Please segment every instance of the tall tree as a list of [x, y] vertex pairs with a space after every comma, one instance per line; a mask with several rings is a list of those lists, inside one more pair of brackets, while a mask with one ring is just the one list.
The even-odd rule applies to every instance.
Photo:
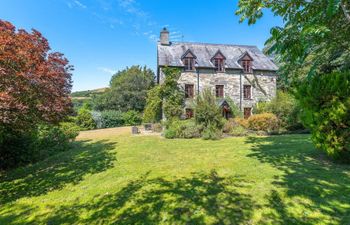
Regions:
[[283, 27], [275, 27], [271, 29], [271, 36], [267, 42], [269, 46], [269, 53], [276, 54], [276, 60], [282, 62], [280, 70], [280, 74], [290, 81], [297, 81], [307, 76], [312, 76], [317, 73], [328, 73], [335, 70], [345, 70], [350, 68], [350, 25], [349, 14], [350, 6], [347, 0], [316, 0], [312, 1], [306, 0], [288, 0], [284, 1], [274, 0], [239, 0], [239, 8], [235, 13], [241, 16], [241, 22], [247, 20], [249, 24], [254, 24], [258, 19], [262, 17], [265, 9], [270, 9], [274, 14], [282, 17], [284, 22]]
[[143, 111], [146, 103], [147, 91], [154, 86], [154, 72], [146, 67], [132, 66], [116, 73], [116, 74], [112, 76], [110, 83], [110, 88], [105, 94], [100, 96], [96, 96], [93, 100], [94, 106], [97, 110], [115, 110], [126, 111], [130, 110]]
[[17, 30], [10, 22], [0, 20], [0, 130], [11, 128], [13, 130], [25, 130], [32, 127], [36, 124], [41, 122], [56, 123], [63, 119], [71, 110], [71, 101], [69, 96], [71, 89], [71, 74], [72, 66], [70, 66], [68, 61], [61, 53], [55, 52], [49, 53], [50, 49], [48, 41], [44, 38], [40, 32], [34, 30], [30, 33], [22, 29]]

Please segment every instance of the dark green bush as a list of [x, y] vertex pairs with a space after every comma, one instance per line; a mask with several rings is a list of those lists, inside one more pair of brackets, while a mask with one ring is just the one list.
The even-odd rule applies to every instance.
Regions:
[[102, 127], [105, 128], [110, 128], [123, 126], [125, 122], [124, 119], [123, 113], [120, 111], [110, 110], [106, 110], [101, 112]]
[[129, 111], [123, 113], [123, 117], [124, 125], [129, 126], [140, 125], [142, 121], [142, 119], [139, 112], [133, 110], [129, 110]]
[[143, 117], [143, 122], [146, 123], [153, 123], [158, 122], [161, 120], [162, 116], [162, 101], [161, 86], [159, 85], [152, 88], [152, 89], [148, 91], [147, 96], [146, 105]]
[[312, 139], [317, 148], [324, 150], [329, 156], [348, 161], [350, 160], [350, 71], [345, 72], [336, 72], [329, 74], [318, 75], [311, 77], [308, 81], [301, 84], [298, 89], [297, 97], [303, 109], [303, 114], [302, 119], [304, 123], [311, 131], [312, 135]]
[[20, 132], [7, 128], [2, 128], [7, 134], [3, 134], [0, 140], [0, 169], [5, 169], [36, 162], [43, 159], [47, 158], [47, 157], [66, 150], [70, 148], [70, 142], [75, 139], [79, 132], [79, 128], [73, 123], [63, 123], [58, 126], [44, 124], [25, 132]]
[[220, 108], [216, 102], [216, 98], [209, 89], [205, 89], [202, 93], [201, 95], [197, 96], [194, 106], [194, 117], [197, 124], [202, 126], [205, 128], [204, 129], [209, 127], [210, 124], [211, 129], [214, 128], [218, 130], [222, 129], [225, 122], [224, 118], [222, 117]]
[[[200, 133], [201, 129], [198, 125], [197, 126], [194, 120], [173, 120], [167, 128], [165, 133], [167, 133], [167, 130], [170, 130], [170, 136], [173, 138], [196, 138], [200, 137]], [[166, 134], [165, 137], [167, 137]]]

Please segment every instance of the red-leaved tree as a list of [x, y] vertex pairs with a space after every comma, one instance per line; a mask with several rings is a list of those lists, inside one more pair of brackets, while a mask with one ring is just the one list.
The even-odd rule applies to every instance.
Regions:
[[72, 84], [71, 75], [72, 67], [64, 56], [59, 52], [49, 53], [50, 49], [48, 41], [44, 38], [40, 32], [33, 30], [30, 33], [22, 29], [17, 29], [9, 22], [0, 20], [0, 128], [9, 127], [14, 130], [25, 130], [39, 123], [44, 122], [55, 124], [62, 120], [71, 111], [71, 100], [69, 96]]

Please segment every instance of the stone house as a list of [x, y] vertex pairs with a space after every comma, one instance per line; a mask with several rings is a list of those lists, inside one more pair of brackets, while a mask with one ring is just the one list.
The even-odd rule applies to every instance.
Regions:
[[222, 108], [223, 114], [226, 118], [230, 117], [228, 104], [225, 99], [230, 98], [244, 114], [246, 118], [252, 114], [252, 110], [258, 101], [270, 101], [276, 94], [276, 89], [277, 67], [272, 60], [261, 52], [256, 46], [196, 43], [182, 42], [170, 42], [169, 37], [169, 32], [165, 27], [160, 34], [160, 40], [157, 46], [157, 82], [162, 83], [164, 76], [162, 69], [167, 66], [181, 68], [182, 72], [178, 82], [179, 86], [184, 90], [186, 98], [184, 111], [184, 115], [188, 118], [193, 116], [193, 110], [191, 107], [194, 97], [199, 94], [203, 89], [207, 88], [211, 89], [218, 99], [218, 103]]

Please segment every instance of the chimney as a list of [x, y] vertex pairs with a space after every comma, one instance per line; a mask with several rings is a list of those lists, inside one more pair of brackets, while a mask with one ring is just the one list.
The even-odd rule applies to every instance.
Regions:
[[164, 27], [162, 31], [160, 33], [160, 41], [161, 45], [168, 45], [170, 44], [169, 39], [169, 30], [168, 32], [167, 28]]

